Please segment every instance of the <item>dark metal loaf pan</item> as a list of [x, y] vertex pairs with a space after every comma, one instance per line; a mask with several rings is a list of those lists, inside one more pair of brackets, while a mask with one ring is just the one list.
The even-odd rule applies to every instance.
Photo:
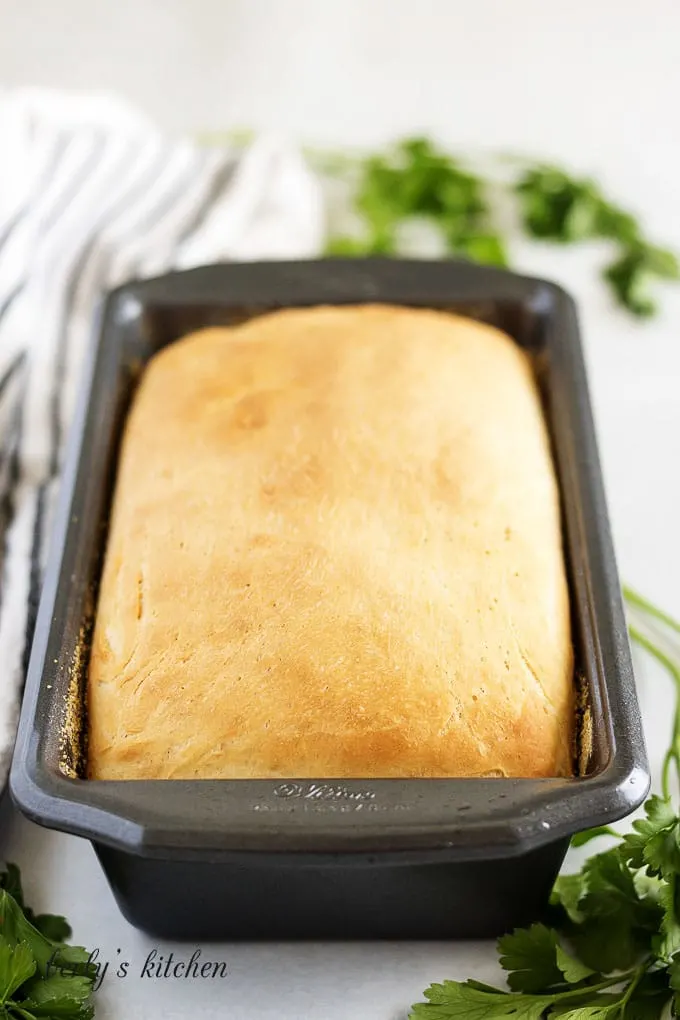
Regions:
[[[463, 262], [341, 261], [213, 266], [128, 285], [114, 292], [106, 302], [73, 433], [53, 546], [41, 601], [10, 785], [16, 804], [34, 821], [92, 839], [122, 912], [135, 925], [159, 935], [181, 938], [319, 937], [420, 938], [491, 936], [540, 916], [573, 832], [624, 816], [643, 801], [649, 781], [626, 628], [608, 522], [574, 305], [559, 287]], [[233, 322], [278, 306], [381, 302], [454, 309], [498, 325], [536, 355], [561, 489], [579, 679], [590, 700], [585, 717], [592, 718], [592, 747], [581, 775], [572, 779], [423, 779], [364, 781], [88, 781], [81, 778], [84, 689], [88, 649], [121, 428], [138, 373], [153, 352], [199, 326]]]

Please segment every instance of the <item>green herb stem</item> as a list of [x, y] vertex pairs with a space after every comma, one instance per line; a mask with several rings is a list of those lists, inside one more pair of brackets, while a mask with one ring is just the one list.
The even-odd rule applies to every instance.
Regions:
[[[635, 978], [641, 968], [637, 967], [602, 980], [594, 984], [577, 987], [564, 992], [559, 992], [554, 996], [554, 1000], [560, 1002], [600, 992], [624, 983]], [[534, 999], [546, 998], [545, 994], [536, 996], [526, 995], [527, 999], [536, 998]], [[641, 970], [646, 971], [647, 964]], [[642, 978], [642, 973], [638, 980]]]
[[628, 586], [624, 585], [623, 590], [624, 597], [629, 604], [641, 610], [680, 634], [680, 622], [675, 619], [663, 610], [656, 606], [646, 598]]
[[632, 639], [649, 654], [655, 658], [667, 671], [673, 679], [676, 690], [676, 699], [672, 735], [672, 741], [664, 757], [662, 772], [662, 791], [665, 799], [670, 799], [670, 766], [675, 765], [678, 782], [680, 783], [680, 667], [663, 651], [659, 648], [642, 632], [632, 624], [629, 628]]
[[17, 1004], [13, 1002], [8, 1004], [8, 1006], [11, 1010], [13, 1012], [19, 1015], [26, 1020], [35, 1020], [35, 1014], [27, 1011]]
[[622, 1018], [625, 1017], [626, 1007], [630, 1002], [636, 990], [647, 971], [649, 963], [646, 962], [638, 967], [623, 995], [620, 1004], [620, 1014]]

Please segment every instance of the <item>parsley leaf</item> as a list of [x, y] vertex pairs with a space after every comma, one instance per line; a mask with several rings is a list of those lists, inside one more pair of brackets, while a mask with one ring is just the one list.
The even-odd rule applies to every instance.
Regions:
[[72, 936], [72, 929], [64, 917], [56, 915], [45, 914], [35, 915], [30, 909], [25, 911], [26, 916], [41, 934], [51, 941], [60, 943], [64, 942]]
[[536, 238], [562, 243], [568, 243], [598, 236], [602, 217], [602, 210], [605, 203], [596, 185], [589, 179], [578, 180], [552, 165], [539, 165], [526, 170], [514, 187], [520, 200], [520, 210], [527, 233]]
[[575, 985], [596, 974], [592, 969], [568, 953], [559, 945], [556, 947], [556, 961], [559, 968], [567, 982], [571, 985]]
[[680, 823], [669, 800], [656, 796], [651, 796], [645, 804], [645, 818], [633, 822], [633, 833], [627, 834], [623, 837], [621, 852], [625, 860], [634, 868], [640, 869], [645, 867], [649, 875], [673, 874], [680, 869], [680, 848], [678, 844], [678, 834]]
[[638, 317], [650, 317], [656, 313], [657, 307], [649, 294], [649, 284], [653, 279], [676, 280], [680, 278], [680, 268], [674, 253], [638, 240], [623, 249], [622, 253], [603, 271], [604, 278], [609, 284], [618, 302]]
[[680, 951], [680, 924], [679, 897], [677, 875], [672, 880], [661, 884], [658, 893], [658, 900], [663, 910], [659, 935], [653, 939], [652, 946], [655, 954], [660, 960], [669, 961]]
[[552, 1001], [549, 997], [532, 997], [520, 994], [484, 991], [466, 983], [446, 981], [441, 984], [433, 984], [424, 992], [427, 1002], [414, 1005], [409, 1015], [409, 1020], [482, 1020], [493, 1020], [497, 1018], [512, 1017], [516, 1020], [541, 1020], [546, 1009]]
[[526, 929], [517, 929], [512, 933], [504, 936], [498, 940], [499, 963], [508, 973], [508, 984], [511, 990], [529, 993], [544, 992], [556, 986], [562, 986], [566, 983], [576, 984], [590, 977], [596, 972], [573, 957], [560, 945], [556, 931], [547, 927], [543, 924], [537, 923]]
[[541, 991], [564, 982], [564, 976], [557, 963], [556, 954], [558, 943], [556, 932], [542, 924], [534, 924], [530, 928], [518, 929], [498, 940], [499, 963], [508, 973], [508, 985], [514, 991], [533, 993]]
[[566, 913], [568, 919], [576, 923], [583, 921], [584, 915], [578, 906], [585, 893], [587, 878], [582, 872], [575, 874], [560, 874], [556, 880], [550, 898], [550, 906], [561, 909]]
[[607, 202], [600, 198], [595, 225], [595, 236], [614, 240], [626, 244], [633, 244], [639, 239], [639, 227], [634, 217], [616, 206]]
[[575, 985], [595, 975], [595, 971], [568, 953], [560, 944], [557, 932], [538, 922], [527, 929], [519, 929], [498, 939], [499, 963], [508, 974], [507, 980], [510, 990], [528, 993], [546, 992], [551, 989], [564, 989], [565, 984]]
[[91, 979], [80, 976], [53, 974], [46, 978], [40, 978], [31, 982], [26, 988], [26, 998], [21, 1005], [36, 1017], [73, 1018], [83, 1020], [94, 1015], [93, 1007], [88, 1002], [92, 988]]
[[13, 947], [6, 939], [0, 937], [0, 1002], [4, 1005], [14, 992], [36, 972], [36, 964], [30, 949], [25, 943], [19, 943]]

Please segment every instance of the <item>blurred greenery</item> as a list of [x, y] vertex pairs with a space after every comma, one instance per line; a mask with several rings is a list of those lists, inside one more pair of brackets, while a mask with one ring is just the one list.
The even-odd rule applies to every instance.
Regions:
[[[350, 232], [331, 229], [324, 254], [332, 257], [396, 256], [402, 253], [403, 227], [414, 222], [425, 222], [439, 237], [444, 254], [494, 266], [510, 266], [509, 246], [492, 198], [500, 183], [472, 170], [461, 158], [452, 156], [425, 136], [403, 139], [377, 153], [365, 154], [309, 148], [303, 150], [312, 167], [327, 181], [342, 181], [349, 189], [348, 203], [355, 215], [356, 227]], [[554, 165], [499, 155], [496, 161], [513, 167], [512, 178], [499, 187], [503, 198], [515, 202], [521, 228], [529, 239], [566, 246], [597, 239], [610, 243], [613, 249], [611, 261], [602, 269], [602, 277], [616, 303], [637, 318], [649, 318], [658, 311], [650, 289], [654, 281], [678, 281], [680, 269], [675, 253], [647, 241], [635, 216], [608, 199], [594, 179], [577, 177]], [[205, 145], [247, 146], [255, 134], [245, 128], [229, 132], [206, 134], [198, 139]]]

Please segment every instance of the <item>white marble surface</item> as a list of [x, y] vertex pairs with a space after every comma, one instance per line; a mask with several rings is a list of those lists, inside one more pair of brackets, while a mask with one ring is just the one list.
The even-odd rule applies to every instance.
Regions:
[[[18, 83], [119, 91], [143, 106], [169, 130], [273, 125], [312, 142], [372, 144], [405, 131], [426, 131], [461, 147], [522, 150], [554, 156], [597, 174], [621, 200], [639, 211], [655, 236], [680, 248], [678, 96], [680, 92], [680, 8], [675, 0], [575, 2], [560, 6], [538, 0], [406, 3], [402, 0], [288, 0], [284, 5], [265, 0], [142, 0], [138, 3], [93, 4], [85, 0], [23, 0], [20, 5], [0, 0], [0, 86]], [[140, 979], [144, 959], [156, 943], [138, 934], [120, 917], [88, 844], [39, 829], [22, 820], [5, 804], [0, 817], [0, 855], [21, 863], [30, 899], [41, 908], [68, 913], [80, 942], [101, 948], [103, 958], [130, 960], [130, 975], [123, 981], [108, 973], [98, 996], [98, 1017], [107, 1020], [224, 1016], [234, 1020], [321, 1018], [325, 1020], [401, 1020], [428, 982], [448, 977], [494, 978], [492, 946], [471, 944], [245, 945], [202, 946], [203, 958], [226, 961], [230, 976], [219, 982]], [[563, 252], [518, 246], [514, 254], [519, 267], [563, 281], [580, 301], [597, 423], [621, 574], [680, 618], [680, 290], [665, 294], [663, 315], [652, 324], [640, 327], [612, 309], [595, 275], [599, 252]], [[664, 677], [646, 661], [639, 664], [639, 683], [652, 764], [657, 769], [669, 726], [670, 693]]]

